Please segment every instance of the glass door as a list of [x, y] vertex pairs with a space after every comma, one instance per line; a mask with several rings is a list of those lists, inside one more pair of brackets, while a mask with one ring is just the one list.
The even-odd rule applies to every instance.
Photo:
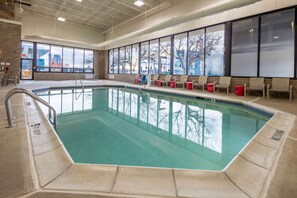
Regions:
[[32, 59], [22, 59], [21, 62], [21, 79], [24, 80], [32, 80], [33, 78], [33, 72], [32, 63], [33, 63]]

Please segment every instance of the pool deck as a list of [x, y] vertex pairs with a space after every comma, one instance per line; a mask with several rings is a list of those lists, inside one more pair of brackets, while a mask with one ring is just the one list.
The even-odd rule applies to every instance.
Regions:
[[[217, 99], [239, 101], [276, 113], [273, 117], [223, 171], [208, 171], [156, 168], [99, 165], [81, 164], [75, 164], [70, 157], [50, 124], [36, 103], [32, 99], [21, 94], [12, 97], [12, 106], [15, 119], [13, 128], [6, 128], [7, 124], [4, 103], [5, 93], [15, 86], [0, 87], [0, 177], [0, 197], [46, 197], [64, 198], [71, 197], [84, 197], [89, 198], [98, 197], [270, 197], [297, 197], [297, 100], [290, 101], [283, 99], [265, 99], [253, 96], [241, 97], [232, 94], [204, 92], [153, 86], [145, 89], [157, 90]], [[75, 86], [75, 81], [23, 81], [17, 86], [22, 88], [34, 89], [52, 87], [58, 87]], [[145, 87], [122, 82], [100, 80], [98, 81], [84, 81], [84, 85], [123, 85], [143, 88]], [[272, 140], [271, 136], [278, 129], [285, 131], [280, 141]], [[40, 123], [39, 128], [34, 125]]]

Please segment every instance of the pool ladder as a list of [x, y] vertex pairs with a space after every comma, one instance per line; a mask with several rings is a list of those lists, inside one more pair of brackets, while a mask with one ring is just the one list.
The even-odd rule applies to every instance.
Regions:
[[79, 75], [80, 74], [76, 74], [76, 78], [75, 85], [77, 85], [79, 80], [80, 83], [82, 88], [82, 92], [79, 92], [81, 93], [77, 96], [76, 92], [75, 95], [75, 99], [78, 100], [84, 91], [84, 85]]
[[[5, 97], [5, 105], [7, 117], [8, 123], [8, 128], [14, 127], [13, 122], [13, 114], [10, 99], [13, 95], [20, 93], [26, 94], [27, 95], [39, 102], [48, 107], [49, 109], [49, 115], [50, 121], [54, 126], [55, 130], [56, 128], [56, 112], [55, 110], [49, 103], [37, 96], [29, 90], [22, 88], [14, 88], [7, 93]], [[50, 112], [53, 112], [53, 116], [52, 118], [52, 113]]]

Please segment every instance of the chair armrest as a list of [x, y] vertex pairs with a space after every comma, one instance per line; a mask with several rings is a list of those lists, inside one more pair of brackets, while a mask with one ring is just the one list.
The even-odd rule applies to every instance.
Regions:
[[271, 90], [270, 89], [270, 84], [267, 84], [267, 91]]
[[195, 83], [196, 81], [199, 82], [197, 80], [193, 80], [192, 83]]
[[213, 82], [214, 86], [219, 83], [217, 82], [219, 81], [215, 81]]
[[293, 86], [294, 85], [290, 85], [289, 87], [289, 91], [292, 92]]
[[247, 87], [249, 83], [244, 83], [244, 88], [246, 88]]

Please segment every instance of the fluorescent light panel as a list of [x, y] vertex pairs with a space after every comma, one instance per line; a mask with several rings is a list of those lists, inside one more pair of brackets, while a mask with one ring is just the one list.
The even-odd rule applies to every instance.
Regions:
[[75, 0], [78, 2], [82, 2], [82, 0]]
[[144, 5], [144, 4], [143, 0], [137, 0], [134, 2], [134, 6], [135, 5], [139, 7]]
[[65, 20], [66, 19], [62, 17], [58, 17], [58, 20], [64, 22]]

